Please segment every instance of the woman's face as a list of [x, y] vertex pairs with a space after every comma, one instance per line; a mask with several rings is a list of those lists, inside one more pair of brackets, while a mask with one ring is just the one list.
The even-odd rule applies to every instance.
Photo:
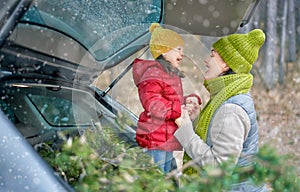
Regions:
[[213, 49], [212, 49], [210, 54], [208, 58], [204, 61], [207, 68], [207, 69], [204, 74], [204, 78], [207, 80], [213, 79], [219, 76], [226, 71], [230, 69], [229, 68], [225, 62], [217, 52]]
[[184, 55], [183, 51], [183, 47], [182, 46], [178, 46], [174, 48], [163, 54], [164, 59], [170, 62], [173, 67], [178, 68], [178, 67], [180, 64], [182, 60]]

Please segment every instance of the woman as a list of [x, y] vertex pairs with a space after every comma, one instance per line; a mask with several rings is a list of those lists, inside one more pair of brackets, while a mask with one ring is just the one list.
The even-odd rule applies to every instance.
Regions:
[[[253, 63], [257, 60], [259, 51], [265, 40], [265, 35], [260, 29], [256, 29], [246, 34], [234, 34], [221, 38], [213, 44], [210, 57], [204, 61], [208, 69], [204, 74], [205, 79], [204, 84], [207, 89], [210, 93], [210, 99], [195, 122], [195, 131], [185, 108], [182, 109], [182, 116], [176, 120], [179, 128], [174, 134], [183, 147], [187, 155], [196, 162], [199, 166], [220, 164], [232, 158], [238, 167], [250, 166], [253, 162], [251, 160], [258, 151], [258, 130], [256, 118], [256, 114], [252, 98], [249, 93], [253, 83], [253, 77], [250, 73]], [[250, 180], [246, 180], [232, 186], [232, 191], [266, 191], [265, 185], [255, 186]]]

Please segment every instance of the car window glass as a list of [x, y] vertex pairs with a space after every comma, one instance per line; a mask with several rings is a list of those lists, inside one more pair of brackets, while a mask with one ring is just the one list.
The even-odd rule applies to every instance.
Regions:
[[[161, 18], [161, 0], [141, 1], [125, 1], [121, 0], [109, 1], [84, 1], [78, 0], [66, 1], [54, 0], [50, 1], [46, 0], [36, 0], [20, 21], [23, 22], [44, 26], [54, 29], [66, 34], [80, 42], [86, 49], [90, 50], [93, 56], [98, 60], [103, 60], [148, 31], [149, 24], [153, 22], [160, 22]], [[94, 47], [96, 43], [98, 46]], [[100, 10], [105, 9], [105, 11]]]
[[[53, 96], [48, 96], [36, 95], [28, 94], [28, 96], [43, 116], [52, 126], [64, 126], [73, 125], [73, 127], [76, 123], [74, 118], [73, 109], [74, 108], [78, 108], [77, 104], [72, 105], [72, 101], [61, 98], [51, 97]], [[88, 115], [84, 112], [80, 115], [84, 115], [86, 120], [90, 119]]]
[[[9, 86], [5, 86], [2, 93], [4, 94], [3, 99], [0, 104], [1, 109], [4, 110], [9, 119], [13, 119], [13, 122], [25, 124], [37, 127], [41, 127], [41, 122], [43, 127], [48, 129], [60, 127], [68, 127], [91, 126], [93, 122], [99, 122], [99, 113], [109, 113], [95, 98], [90, 92], [83, 91], [74, 89], [70, 89], [62, 87], [52, 87], [43, 85], [27, 84], [13, 84]], [[41, 121], [40, 116], [41, 117], [45, 120]], [[15, 122], [17, 117], [19, 121]]]

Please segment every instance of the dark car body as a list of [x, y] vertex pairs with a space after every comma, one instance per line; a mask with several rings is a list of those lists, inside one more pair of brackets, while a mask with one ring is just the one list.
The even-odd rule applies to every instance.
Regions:
[[[184, 32], [197, 35], [220, 36], [233, 33], [240, 27], [246, 24], [259, 1], [226, 0], [212, 1], [163, 1], [159, 0], [147, 1], [121, 1], [39, 0], [5, 0], [1, 3], [0, 20], [0, 127], [0, 191], [72, 191], [73, 189], [59, 177], [45, 161], [39, 156], [34, 147], [43, 142], [58, 142], [58, 132], [64, 132], [75, 133], [92, 127], [98, 123], [109, 126], [117, 132], [121, 139], [135, 146], [135, 128], [138, 116], [114, 97], [113, 87], [123, 78], [130, 69], [133, 58], [146, 53], [150, 36], [148, 29], [152, 22], [163, 23], [177, 28]], [[94, 84], [95, 79], [106, 82], [105, 73], [116, 67], [120, 68], [116, 77], [110, 78], [108, 83], [101, 89]], [[128, 93], [132, 88], [128, 86], [122, 88]], [[125, 115], [126, 121], [121, 120]]]

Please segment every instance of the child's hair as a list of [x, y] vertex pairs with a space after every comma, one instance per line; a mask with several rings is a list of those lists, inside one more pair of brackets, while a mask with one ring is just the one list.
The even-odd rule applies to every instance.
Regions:
[[190, 97], [196, 97], [198, 101], [198, 104], [201, 105], [202, 104], [202, 100], [201, 100], [200, 96], [194, 93], [193, 93], [191, 94], [190, 94], [186, 96], [184, 96], [184, 104], [186, 104], [186, 99]]
[[170, 62], [164, 59], [162, 55], [161, 55], [155, 60], [161, 64], [165, 72], [171, 75], [175, 74], [176, 75], [180, 77], [180, 78], [184, 78], [185, 77], [184, 73], [177, 68], [173, 67]]

